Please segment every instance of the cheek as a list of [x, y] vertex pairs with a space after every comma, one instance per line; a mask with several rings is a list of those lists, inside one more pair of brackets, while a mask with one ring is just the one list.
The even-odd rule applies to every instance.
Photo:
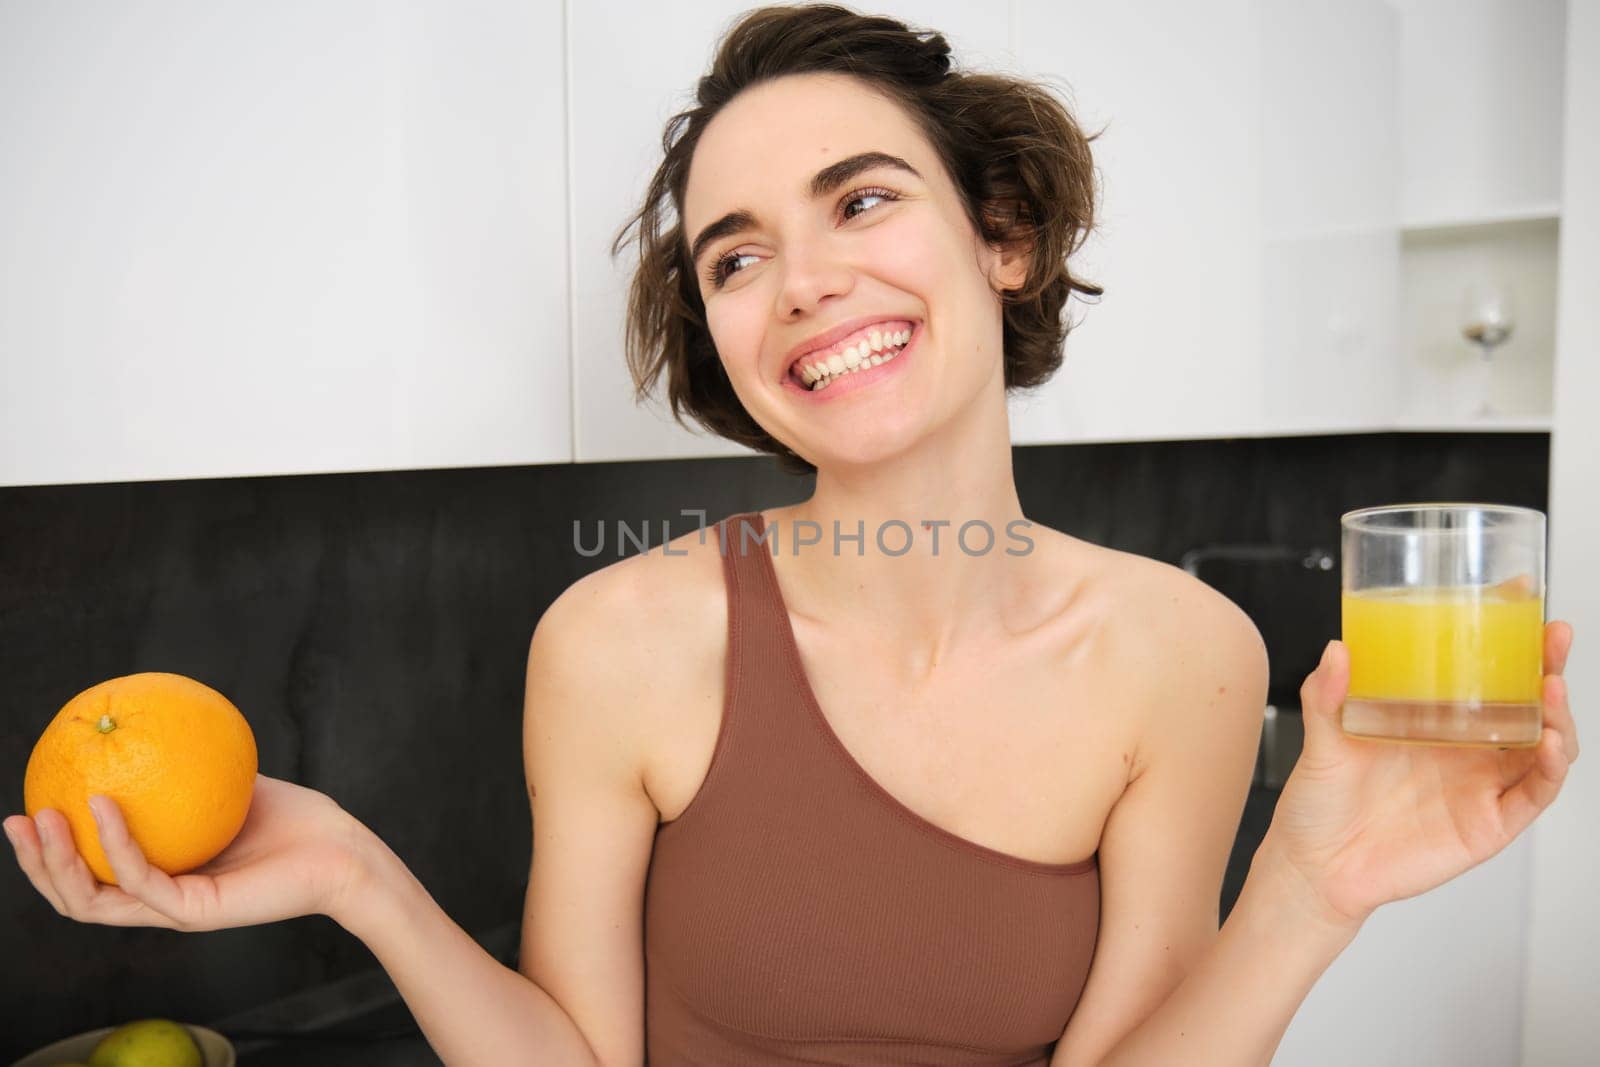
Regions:
[[938, 234], [925, 227], [885, 228], [883, 239], [875, 251], [874, 260], [890, 281], [907, 290], [927, 299], [931, 289], [937, 289], [949, 267], [949, 249], [941, 244]]
[[752, 302], [725, 299], [714, 302], [706, 312], [707, 326], [716, 350], [731, 380], [737, 382], [748, 373], [752, 373], [759, 356], [761, 322]]
[[[939, 225], [902, 226], [885, 233], [885, 239], [875, 258], [887, 280], [918, 296], [929, 306], [936, 301], [944, 308], [956, 307], [964, 318], [971, 303], [983, 293], [984, 279], [974, 249], [965, 242], [960, 228], [943, 219]], [[931, 314], [941, 315], [941, 308], [933, 308]]]

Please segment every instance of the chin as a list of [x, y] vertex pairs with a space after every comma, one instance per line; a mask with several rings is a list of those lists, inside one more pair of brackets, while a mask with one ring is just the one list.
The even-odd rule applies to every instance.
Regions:
[[868, 467], [897, 459], [913, 451], [920, 436], [912, 434], [885, 436], [878, 433], [865, 440], [853, 440], [843, 435], [830, 439], [825, 447], [814, 451], [810, 462], [820, 470], [854, 467]]

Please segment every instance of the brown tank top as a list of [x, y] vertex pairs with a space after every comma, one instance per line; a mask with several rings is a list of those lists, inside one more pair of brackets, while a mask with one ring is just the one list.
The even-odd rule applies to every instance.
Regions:
[[703, 785], [680, 816], [657, 827], [645, 888], [646, 1060], [653, 1067], [783, 1064], [1045, 1065], [1083, 991], [1100, 925], [1098, 854], [1072, 864], [1048, 864], [1005, 854], [959, 837], [916, 814], [881, 787], [847, 751], [824, 717], [807, 680], [774, 568], [760, 511], [730, 515], [710, 531], [720, 538], [729, 612], [725, 702], [714, 751]]

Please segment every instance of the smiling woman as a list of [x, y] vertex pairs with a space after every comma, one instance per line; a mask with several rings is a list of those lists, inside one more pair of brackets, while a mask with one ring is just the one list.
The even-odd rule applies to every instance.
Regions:
[[[752, 11], [728, 32], [690, 107], [667, 122], [665, 157], [650, 183], [644, 203], [617, 235], [611, 250], [617, 256], [633, 231], [638, 255], [627, 317], [628, 360], [641, 399], [664, 377], [670, 409], [729, 439], [780, 456], [787, 468], [804, 474], [816, 468], [810, 444], [769, 423], [730, 365], [742, 310], [772, 297], [769, 261], [809, 254], [824, 233], [858, 262], [871, 255], [887, 270], [926, 255], [928, 239], [959, 240], [986, 257], [1005, 256], [985, 303], [1000, 307], [1004, 345], [990, 345], [1008, 390], [1042, 385], [1059, 368], [1067, 329], [1061, 315], [1070, 295], [1099, 296], [1101, 289], [1072, 273], [1067, 260], [1093, 229], [1095, 185], [1089, 141], [1062, 103], [1035, 81], [956, 69], [942, 34], [821, 5]], [[952, 305], [944, 331], [952, 348], [971, 343], [963, 324], [977, 328], [993, 315], [961, 317]], [[766, 378], [771, 388], [784, 383], [787, 362]], [[766, 371], [779, 355], [767, 352], [753, 370]], [[842, 102], [849, 118], [840, 126], [834, 106]]]
[[[1551, 739], [1575, 735], [1563, 698], [1548, 704], [1544, 755], [1498, 769], [1363, 749], [1337, 728], [1349, 663], [1337, 641], [1302, 688], [1306, 749], [1224, 930], [1217, 926], [1219, 888], [1255, 760], [1268, 674], [1262, 637], [1238, 607], [1177, 569], [1040, 529], [1024, 553], [939, 553], [940, 526], [1026, 528], [1012, 477], [1006, 393], [1044, 383], [1062, 364], [1068, 298], [1101, 294], [1068, 263], [1094, 224], [1092, 139], [1039, 83], [957, 68], [943, 36], [834, 5], [756, 9], [729, 29], [690, 107], [671, 118], [644, 202], [611, 244], [617, 256], [634, 229], [638, 260], [628, 299], [627, 358], [641, 399], [662, 380], [673, 413], [817, 477], [804, 503], [727, 517], [719, 526], [720, 565], [689, 544], [602, 572], [542, 620], [548, 664], [573, 642], [620, 651], [627, 605], [651, 603], [653, 623], [628, 626], [634, 641], [689, 669], [632, 700], [675, 708], [662, 726], [632, 727], [643, 786], [659, 816], [645, 866], [643, 943], [617, 942], [610, 975], [642, 985], [645, 1031], [615, 1037], [604, 1021], [631, 1017], [595, 981], [572, 974], [553, 945], [533, 969], [616, 1060], [679, 1063], [1242, 1064], [1268, 1063], [1299, 1003], [1377, 904], [1425, 889], [1494, 853], [1553, 799], [1567, 761]], [[544, 915], [578, 898], [577, 868], [554, 860]], [[1557, 624], [1546, 633], [1546, 671], [1559, 675], [1571, 631]], [[805, 528], [833, 531], [832, 551], [801, 559]], [[1477, 796], [1438, 792], [1441, 779], [1482, 782]], [[1471, 842], [1414, 830], [1475, 824]], [[884, 546], [887, 527], [903, 530], [899, 552]]]

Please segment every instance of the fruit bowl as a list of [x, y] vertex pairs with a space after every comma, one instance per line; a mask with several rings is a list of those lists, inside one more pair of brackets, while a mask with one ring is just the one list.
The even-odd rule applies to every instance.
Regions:
[[[85, 1062], [99, 1041], [116, 1028], [108, 1026], [63, 1039], [35, 1051], [14, 1062], [13, 1067], [53, 1067], [57, 1064], [71, 1062]], [[236, 1067], [236, 1052], [231, 1042], [221, 1034], [208, 1028], [191, 1024], [182, 1024], [200, 1047], [205, 1067]]]

